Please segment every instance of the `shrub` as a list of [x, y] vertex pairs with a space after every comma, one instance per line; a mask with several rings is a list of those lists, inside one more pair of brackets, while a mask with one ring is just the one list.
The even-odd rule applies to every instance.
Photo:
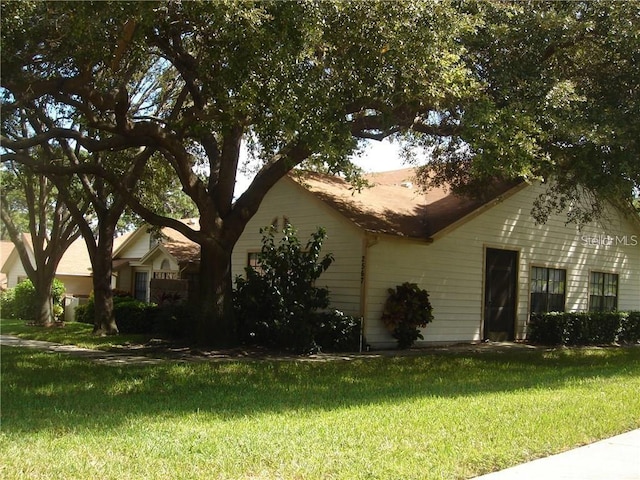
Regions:
[[589, 343], [588, 339], [590, 338], [589, 327], [589, 314], [573, 312], [568, 312], [563, 314], [565, 317], [563, 337], [563, 344], [568, 345], [585, 345]]
[[94, 309], [93, 298], [91, 295], [86, 303], [77, 306], [74, 311], [74, 320], [77, 322], [89, 324], [94, 324]]
[[64, 308], [64, 297], [66, 290], [63, 283], [55, 277], [53, 281], [51, 293], [54, 307], [57, 306]]
[[589, 320], [587, 324], [588, 331], [587, 344], [610, 344], [614, 343], [618, 340], [618, 336], [623, 320], [626, 315], [622, 312], [595, 312], [589, 315]]
[[315, 283], [322, 273], [328, 269], [334, 258], [330, 255], [320, 256], [320, 252], [326, 233], [322, 228], [318, 229], [304, 247], [297, 238], [297, 232], [290, 224], [283, 229], [281, 242], [276, 245], [274, 228], [261, 229], [262, 238], [262, 248], [258, 257], [259, 271], [247, 266], [245, 279], [237, 276], [234, 297], [240, 339], [246, 342], [302, 352], [315, 351], [318, 347], [316, 337], [320, 322], [316, 312], [327, 308], [329, 304], [329, 293], [327, 289], [316, 287]]
[[398, 348], [410, 348], [417, 339], [424, 339], [419, 328], [423, 328], [433, 320], [432, 308], [427, 291], [419, 288], [417, 284], [405, 282], [394, 289], [388, 289], [389, 296], [385, 303], [382, 316], [382, 320], [393, 336], [398, 342]]
[[36, 313], [35, 309], [37, 304], [35, 287], [31, 281], [27, 279], [17, 284], [14, 288], [14, 311], [17, 318], [28, 320], [34, 320], [36, 317]]
[[[113, 300], [114, 316], [120, 333], [152, 333], [154, 330], [154, 317], [153, 310], [154, 306], [134, 299], [128, 294], [122, 294], [114, 295]], [[95, 321], [95, 302], [93, 292], [89, 297], [87, 303], [76, 307], [75, 314], [75, 321], [93, 325]]]
[[633, 344], [640, 343], [640, 311], [629, 311], [625, 316], [622, 322], [618, 341], [622, 343], [628, 343]]
[[551, 345], [598, 345], [611, 344], [616, 342], [633, 343], [640, 341], [640, 312], [584, 312], [580, 313], [570, 312], [532, 314], [529, 326], [528, 339], [531, 343]]
[[15, 306], [15, 289], [11, 288], [0, 292], [0, 314], [2, 317], [7, 319], [12, 318], [17, 318]]
[[[153, 310], [156, 306], [130, 298], [114, 297], [114, 314], [119, 332], [125, 334], [153, 333], [154, 325]], [[116, 301], [116, 298], [121, 299]]]
[[[36, 311], [37, 305], [35, 288], [31, 280], [28, 279], [21, 282], [13, 288], [2, 293], [2, 316], [8, 318], [18, 318], [28, 320], [32, 320], [36, 318]], [[63, 283], [59, 279], [54, 279], [51, 291], [54, 316], [59, 316], [64, 310], [64, 298], [65, 288]]]
[[[76, 322], [79, 322], [93, 325], [95, 321], [95, 300], [93, 292], [91, 292], [85, 304], [77, 306], [75, 310], [74, 318]], [[113, 297], [114, 311], [117, 304], [133, 300], [133, 298], [129, 292], [122, 290], [115, 289], [112, 291]]]
[[183, 302], [177, 303], [166, 303], [155, 307], [151, 306], [147, 308], [147, 314], [151, 316], [151, 321], [154, 332], [174, 338], [188, 338], [192, 337], [191, 333], [195, 311], [193, 306]]
[[528, 331], [528, 338], [530, 342], [546, 345], [561, 345], [565, 343], [566, 315], [555, 312], [540, 314], [532, 314], [530, 320]]
[[340, 311], [335, 310], [331, 312], [318, 313], [317, 317], [315, 337], [315, 342], [322, 351], [333, 352], [355, 351], [359, 350], [360, 344], [361, 320], [347, 315]]

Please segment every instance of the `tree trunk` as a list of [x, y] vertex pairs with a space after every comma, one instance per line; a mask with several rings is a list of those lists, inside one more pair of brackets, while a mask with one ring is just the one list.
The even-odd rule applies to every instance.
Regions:
[[113, 295], [111, 286], [112, 268], [112, 256], [114, 229], [101, 225], [99, 235], [97, 247], [93, 264], [93, 278], [94, 300], [95, 311], [94, 316], [94, 327], [93, 332], [97, 335], [117, 335], [119, 332], [114, 316]]
[[45, 279], [39, 279], [38, 283], [34, 285], [36, 297], [35, 316], [34, 321], [39, 325], [48, 325], [54, 322], [53, 305], [53, 300], [51, 294], [53, 279], [48, 281]]
[[97, 335], [114, 335], [119, 333], [114, 315], [113, 300], [113, 295], [110, 283], [111, 281], [111, 268], [109, 264], [108, 268], [94, 269], [94, 277], [93, 281], [94, 293], [94, 324], [93, 333]]
[[195, 342], [201, 345], [223, 347], [234, 345], [236, 340], [232, 299], [232, 288], [231, 259], [232, 247], [224, 247], [217, 243], [211, 242], [201, 244], [198, 309], [195, 320]]

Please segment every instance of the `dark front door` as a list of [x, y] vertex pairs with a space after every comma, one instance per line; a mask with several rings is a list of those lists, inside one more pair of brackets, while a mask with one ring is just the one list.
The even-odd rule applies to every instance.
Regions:
[[516, 303], [517, 251], [487, 248], [486, 253], [485, 278], [484, 323], [484, 340], [505, 341], [514, 339]]

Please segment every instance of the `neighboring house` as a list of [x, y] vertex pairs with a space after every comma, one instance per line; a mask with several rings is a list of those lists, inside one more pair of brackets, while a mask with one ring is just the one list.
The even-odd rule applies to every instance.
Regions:
[[[56, 272], [56, 278], [64, 284], [66, 295], [79, 298], [88, 297], [92, 289], [92, 278], [91, 265], [85, 242], [81, 237], [70, 245], [59, 262]], [[17, 251], [11, 243], [11, 252], [3, 263], [0, 271], [7, 276], [7, 287], [12, 288], [22, 281], [28, 278]], [[35, 263], [31, 236], [27, 234], [21, 234], [33, 265]], [[4, 241], [2, 247], [4, 248]]]
[[[181, 295], [187, 295], [186, 285], [172, 285], [170, 280], [192, 279], [199, 263], [200, 248], [181, 234], [169, 228], [163, 228], [157, 235], [147, 224], [134, 231], [118, 237], [114, 241], [112, 286], [117, 289], [129, 292], [133, 297], [147, 302], [159, 300], [153, 293], [152, 285], [154, 280], [166, 280], [161, 286], [163, 291], [168, 293], [179, 291]], [[70, 246], [61, 259], [56, 272], [56, 278], [62, 281], [65, 286], [67, 296], [79, 299], [87, 298], [93, 290], [92, 269], [86, 245], [83, 239], [79, 238]], [[9, 251], [0, 271], [6, 275], [8, 288], [14, 287], [28, 277], [12, 242], [6, 242]], [[22, 234], [31, 259], [33, 259], [33, 250], [30, 235]], [[197, 220], [183, 220], [192, 225], [197, 225]], [[5, 255], [5, 241], [1, 245], [3, 259]], [[81, 302], [68, 303], [74, 306]]]
[[[161, 293], [175, 293], [184, 298], [188, 295], [188, 280], [193, 280], [197, 276], [200, 254], [200, 247], [178, 232], [169, 228], [163, 228], [158, 232], [154, 231], [147, 225], [143, 225], [132, 233], [114, 249], [113, 262], [113, 267], [115, 278], [115, 288], [129, 292], [137, 299], [148, 302], [159, 302]], [[198, 224], [198, 219], [187, 219], [183, 221], [192, 227]]]
[[[74, 241], [65, 252], [58, 265], [55, 277], [63, 283], [65, 288], [65, 314], [64, 318], [68, 321], [73, 319], [75, 307], [85, 302], [93, 290], [93, 283], [91, 262], [84, 239], [81, 237]], [[28, 278], [17, 251], [12, 242], [1, 242], [0, 256], [2, 260], [0, 271], [6, 279], [5, 288], [12, 288], [22, 281]], [[35, 264], [31, 235], [22, 233], [31, 262]], [[118, 247], [130, 234], [114, 239], [114, 249]], [[112, 282], [115, 286], [115, 276]]]
[[498, 189], [492, 199], [485, 203], [457, 197], [442, 190], [433, 190], [426, 194], [412, 184], [412, 169], [368, 175], [373, 187], [357, 193], [339, 178], [313, 174], [297, 177], [285, 177], [267, 194], [259, 210], [246, 227], [233, 252], [233, 274], [240, 274], [261, 248], [260, 227], [289, 222], [296, 228], [302, 241], [321, 225], [328, 233], [322, 252], [334, 254], [335, 261], [319, 280], [319, 284], [330, 289], [332, 307], [363, 319], [365, 341], [375, 347], [387, 347], [396, 344], [380, 320], [388, 289], [405, 282], [414, 282], [429, 292], [435, 319], [423, 330], [424, 342], [437, 343], [523, 339], [526, 335], [528, 319], [532, 311], [580, 311], [592, 309], [640, 310], [640, 221], [637, 215], [609, 208], [607, 218], [578, 230], [561, 215], [552, 215], [545, 225], [536, 225], [530, 213], [535, 200], [544, 187], [524, 184]]
[[[0, 267], [2, 267], [5, 263], [14, 248], [13, 242], [9, 241], [0, 241]], [[6, 273], [0, 270], [0, 291], [8, 289], [8, 281]]]
[[[58, 264], [55, 277], [63, 283], [65, 288], [65, 309], [64, 318], [68, 321], [73, 319], [75, 307], [85, 300], [90, 294], [93, 288], [92, 279], [91, 264], [85, 242], [82, 238], [78, 238], [68, 248]], [[18, 254], [18, 252], [10, 241], [11, 250], [0, 270], [7, 278], [7, 288], [12, 288], [28, 277]], [[35, 264], [31, 235], [23, 233], [23, 240], [32, 263]], [[4, 250], [4, 241], [2, 246]]]

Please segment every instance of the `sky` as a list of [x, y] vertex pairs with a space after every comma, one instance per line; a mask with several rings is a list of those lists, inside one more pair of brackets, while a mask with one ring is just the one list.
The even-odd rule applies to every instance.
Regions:
[[[362, 168], [367, 173], [395, 170], [407, 167], [402, 161], [400, 153], [400, 146], [397, 142], [381, 141], [370, 141], [363, 154], [360, 156], [352, 158], [353, 163]], [[236, 188], [235, 192], [236, 196], [243, 192], [248, 186], [252, 177], [243, 175], [239, 173], [236, 184]], [[241, 165], [246, 158], [246, 150], [241, 155]]]

